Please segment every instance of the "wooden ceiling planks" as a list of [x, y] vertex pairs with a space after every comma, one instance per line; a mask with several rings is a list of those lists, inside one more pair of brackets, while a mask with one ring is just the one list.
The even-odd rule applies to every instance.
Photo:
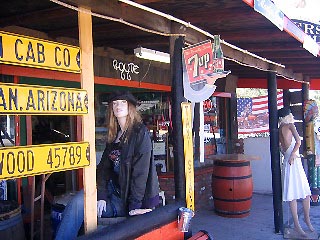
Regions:
[[[319, 60], [304, 49], [301, 43], [285, 32], [281, 31], [262, 15], [254, 11], [246, 2], [250, 3], [253, 1], [240, 1], [216, 0], [212, 1], [192, 0], [136, 0], [136, 2], [174, 16], [201, 28], [213, 35], [218, 33], [226, 41], [236, 46], [270, 60], [286, 65], [285, 72], [292, 74], [301, 73], [312, 78], [320, 78]], [[0, 10], [0, 28], [6, 28], [14, 25], [43, 32], [52, 40], [63, 39], [78, 39], [77, 12], [49, 1], [37, 0], [29, 1], [19, 0], [3, 3]], [[178, 33], [187, 35], [186, 41], [190, 44], [195, 43], [207, 38], [203, 35], [190, 28], [136, 8], [127, 5], [116, 0], [62, 0], [73, 6], [90, 6], [93, 12], [125, 20], [143, 27], [165, 33]], [[142, 31], [121, 23], [99, 18], [93, 16], [93, 41], [95, 47], [114, 48], [121, 50], [128, 54], [132, 54], [135, 47], [142, 46], [161, 51], [169, 52], [169, 37]], [[226, 63], [232, 73], [241, 77], [257, 77], [266, 76], [265, 72], [258, 71], [232, 63]], [[249, 64], [257, 65], [256, 60], [249, 61], [248, 58], [237, 52], [238, 60], [245, 59]], [[228, 50], [226, 54], [230, 57]]]

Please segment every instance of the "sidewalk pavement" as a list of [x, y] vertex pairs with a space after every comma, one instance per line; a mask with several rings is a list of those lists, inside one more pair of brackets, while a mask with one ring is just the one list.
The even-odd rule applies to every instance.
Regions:
[[[320, 229], [320, 206], [311, 206], [310, 213], [311, 222], [313, 225], [317, 233], [310, 233], [304, 221], [302, 205], [302, 202], [298, 202], [298, 206], [299, 220], [302, 227], [308, 234], [309, 238], [288, 238], [287, 234], [284, 235], [280, 233], [276, 234], [274, 231], [273, 204], [272, 194], [253, 194], [252, 204], [250, 214], [248, 217], [242, 218], [227, 218], [219, 216], [215, 213], [213, 209], [209, 210], [197, 210], [191, 222], [191, 229], [193, 234], [197, 233], [200, 230], [206, 230], [211, 236], [215, 240], [264, 240], [293, 239], [319, 239]], [[284, 227], [287, 227], [289, 220], [290, 228], [293, 228], [292, 219], [288, 203], [283, 203], [283, 213]]]

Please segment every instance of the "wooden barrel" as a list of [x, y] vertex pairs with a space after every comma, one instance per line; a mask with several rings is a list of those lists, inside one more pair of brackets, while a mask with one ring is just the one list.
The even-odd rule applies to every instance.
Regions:
[[232, 161], [227, 160], [221, 161], [218, 160], [214, 162], [214, 166], [212, 178], [212, 189], [213, 193], [214, 203], [215, 212], [219, 215], [225, 217], [236, 218], [240, 218], [248, 216], [251, 208], [252, 193], [253, 189], [252, 174], [250, 165], [250, 161], [246, 160], [242, 160]]
[[23, 240], [25, 239], [25, 235], [23, 223], [21, 213], [20, 207], [16, 202], [12, 201], [5, 200], [1, 200], [0, 203], [0, 239], [13, 240]]

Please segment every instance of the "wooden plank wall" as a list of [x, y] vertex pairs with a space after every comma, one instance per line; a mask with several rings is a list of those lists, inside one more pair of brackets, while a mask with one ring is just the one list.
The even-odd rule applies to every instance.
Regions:
[[[131, 79], [136, 81], [143, 82], [168, 85], [171, 86], [170, 69], [170, 64], [162, 63], [159, 62], [140, 59], [132, 55], [127, 55], [120, 51], [113, 49], [109, 49], [105, 50], [97, 49], [94, 54], [94, 70], [95, 76], [104, 77], [123, 79], [125, 81], [129, 81], [127, 73], [123, 71], [122, 76], [121, 75], [121, 68], [122, 70], [124, 65], [126, 70], [130, 70], [130, 66], [134, 65], [138, 67], [136, 71], [140, 73], [137, 74], [129, 71], [129, 75]], [[117, 69], [114, 68], [115, 64]], [[121, 78], [121, 77], [125, 77], [125, 79]]]

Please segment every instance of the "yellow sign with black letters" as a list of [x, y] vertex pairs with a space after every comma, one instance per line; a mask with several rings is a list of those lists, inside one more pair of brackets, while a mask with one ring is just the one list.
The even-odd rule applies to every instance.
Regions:
[[25, 66], [39, 68], [61, 71], [68, 72], [80, 73], [80, 48], [78, 47], [68, 45], [51, 41], [34, 38], [0, 31], [0, 63]]
[[194, 176], [193, 151], [192, 130], [192, 126], [191, 107], [191, 103], [189, 103], [183, 102], [182, 104], [181, 102], [182, 116], [183, 137], [184, 145], [185, 168], [186, 188], [186, 207], [194, 211], [195, 210], [194, 201]]
[[89, 142], [68, 142], [70, 143], [54, 144], [49, 144], [25, 146], [0, 148], [0, 180], [16, 178], [48, 173], [62, 171], [84, 167], [90, 165]]
[[30, 85], [16, 84], [0, 83], [0, 114], [33, 114], [42, 115], [46, 114], [65, 115], [80, 115], [88, 113], [88, 100], [87, 91], [82, 89], [65, 88]]

